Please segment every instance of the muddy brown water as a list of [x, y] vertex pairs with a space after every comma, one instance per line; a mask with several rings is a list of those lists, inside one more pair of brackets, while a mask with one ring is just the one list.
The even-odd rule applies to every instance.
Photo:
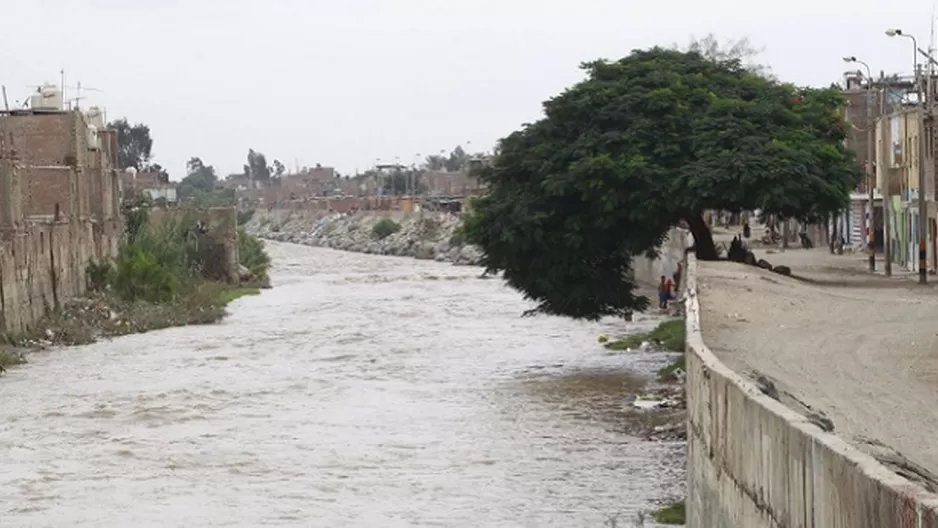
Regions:
[[602, 527], [618, 512], [620, 528], [632, 514], [681, 493], [683, 485], [683, 443], [645, 443], [624, 433], [621, 422], [630, 411], [626, 395], [642, 383], [633, 372], [654, 369], [653, 358], [607, 353], [596, 342], [597, 334], [621, 332], [620, 322], [581, 323], [559, 318], [518, 316], [530, 305], [497, 280], [478, 278], [480, 269], [271, 243], [276, 288], [235, 302], [226, 321], [216, 326], [177, 328], [80, 347], [33, 354], [29, 365], [11, 371], [0, 384], [0, 527], [223, 527], [289, 526], [306, 527]]

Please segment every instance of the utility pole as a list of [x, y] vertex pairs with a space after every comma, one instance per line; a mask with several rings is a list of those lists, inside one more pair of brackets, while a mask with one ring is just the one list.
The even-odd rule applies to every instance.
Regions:
[[881, 88], [881, 95], [879, 103], [880, 127], [880, 138], [879, 159], [877, 166], [882, 176], [883, 215], [884, 223], [884, 269], [886, 277], [892, 277], [892, 263], [891, 246], [892, 242], [891, 223], [891, 199], [888, 161], [888, 146], [886, 111], [886, 94], [885, 75], [881, 72], [880, 80]]
[[927, 284], [927, 222], [926, 181], [926, 173], [925, 162], [928, 157], [925, 139], [926, 126], [925, 125], [927, 109], [922, 88], [922, 81], [921, 68], [916, 64], [915, 80], [919, 109], [918, 125], [919, 130], [918, 181], [918, 210], [919, 264], [919, 284]]
[[866, 69], [866, 112], [867, 154], [866, 167], [869, 196], [866, 224], [869, 267], [870, 273], [875, 272], [875, 226], [874, 222], [875, 200], [875, 187], [876, 180], [873, 168], [873, 161], [875, 154], [875, 128], [874, 109], [875, 101], [873, 95], [873, 80], [870, 68], [868, 64], [854, 56], [842, 58], [846, 62], [860, 64]]

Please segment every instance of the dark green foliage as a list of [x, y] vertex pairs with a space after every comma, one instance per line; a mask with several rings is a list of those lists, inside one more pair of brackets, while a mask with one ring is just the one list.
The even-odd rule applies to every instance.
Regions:
[[631, 276], [631, 259], [641, 255], [654, 256], [671, 226], [681, 223], [691, 228], [699, 258], [715, 260], [717, 253], [701, 213], [709, 209], [735, 211], [759, 209], [785, 217], [814, 219], [844, 208], [859, 177], [858, 167], [845, 147], [840, 95], [831, 90], [797, 88], [754, 74], [735, 60], [707, 59], [697, 53], [656, 48], [636, 52], [616, 62], [599, 61], [583, 65], [589, 78], [544, 104], [546, 117], [504, 138], [493, 164], [480, 173], [490, 192], [476, 201], [463, 231], [468, 241], [484, 250], [483, 264], [492, 272], [503, 271], [508, 283], [538, 303], [534, 312], [592, 319], [646, 308], [649, 300], [637, 294]]
[[[207, 281], [226, 282], [228, 273], [223, 245], [204, 232], [194, 216], [186, 216], [176, 219], [166, 219], [155, 228], [149, 221], [145, 207], [128, 213], [127, 231], [114, 265], [94, 264], [87, 269], [89, 284], [96, 290], [104, 289], [104, 284], [109, 284], [117, 295], [126, 301], [142, 300], [157, 303], [181, 300], [189, 297]], [[239, 241], [241, 261], [261, 282], [265, 282], [270, 260], [261, 242], [241, 231]]]
[[117, 155], [119, 168], [126, 169], [131, 167], [141, 170], [153, 170], [163, 173], [162, 168], [157, 165], [149, 167], [146, 162], [150, 161], [153, 142], [148, 125], [140, 123], [132, 125], [124, 117], [108, 124], [108, 127], [116, 131], [118, 147]]
[[180, 292], [181, 284], [177, 269], [169, 267], [162, 263], [152, 254], [139, 245], [130, 245], [122, 248], [116, 261], [113, 285], [117, 293], [125, 300], [142, 300], [156, 303], [171, 301]]
[[243, 229], [239, 229], [239, 247], [240, 263], [248, 269], [256, 278], [262, 282], [266, 280], [271, 261], [270, 257], [266, 252], [262, 241], [246, 233]]
[[401, 229], [401, 225], [394, 221], [388, 218], [383, 218], [376, 223], [372, 229], [372, 237], [376, 240], [381, 240], [397, 232]]

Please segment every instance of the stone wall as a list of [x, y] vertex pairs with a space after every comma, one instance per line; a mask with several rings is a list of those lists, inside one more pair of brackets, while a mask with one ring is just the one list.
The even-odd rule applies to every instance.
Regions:
[[911, 528], [938, 527], [938, 496], [890, 471], [871, 457], [855, 449], [833, 434], [824, 432], [804, 417], [764, 394], [755, 386], [722, 364], [703, 342], [700, 325], [696, 259], [690, 254], [685, 268], [687, 344], [686, 348], [688, 436], [688, 468], [687, 527], [692, 528]]

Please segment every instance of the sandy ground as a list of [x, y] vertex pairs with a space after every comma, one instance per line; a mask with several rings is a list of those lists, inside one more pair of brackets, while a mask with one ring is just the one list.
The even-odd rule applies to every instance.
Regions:
[[[774, 265], [787, 264], [798, 278], [782, 276], [750, 266], [723, 262], [700, 262], [700, 297], [704, 339], [716, 355], [736, 371], [754, 378], [760, 373], [773, 381], [781, 393], [779, 400], [806, 415], [821, 413], [832, 421], [835, 433], [901, 472], [938, 490], [938, 480], [927, 471], [938, 473], [938, 351], [938, 293], [932, 285], [918, 286], [912, 275], [897, 269], [892, 279], [868, 274], [863, 254], [833, 256], [824, 248], [816, 250], [792, 250], [770, 254], [761, 249], [754, 252]], [[905, 463], [892, 449], [904, 455]]]

